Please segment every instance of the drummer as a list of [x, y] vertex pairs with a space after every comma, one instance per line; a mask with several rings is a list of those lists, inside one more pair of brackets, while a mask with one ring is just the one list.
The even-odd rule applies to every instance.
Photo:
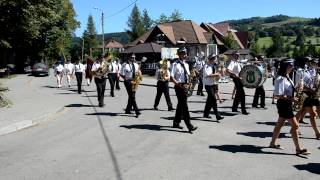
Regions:
[[246, 115], [250, 114], [246, 111], [245, 102], [245, 92], [243, 86], [243, 84], [239, 76], [242, 66], [239, 59], [240, 57], [240, 53], [237, 51], [236, 50], [233, 54], [234, 59], [232, 60], [231, 61], [227, 68], [227, 72], [229, 73], [231, 78], [232, 78], [235, 85], [236, 91], [235, 97], [232, 108], [232, 112], [238, 112], [237, 109], [240, 102], [241, 104], [241, 106], [242, 114]]
[[[258, 102], [260, 96], [260, 108], [267, 109], [265, 106], [265, 91], [263, 85], [263, 84], [260, 86], [256, 87], [253, 100], [252, 105], [253, 108], [258, 108]], [[256, 59], [255, 57], [255, 62], [253, 63], [257, 66], [259, 66], [264, 69], [265, 69], [264, 64], [263, 58], [264, 58], [263, 56], [259, 55], [259, 57], [258, 55]]]

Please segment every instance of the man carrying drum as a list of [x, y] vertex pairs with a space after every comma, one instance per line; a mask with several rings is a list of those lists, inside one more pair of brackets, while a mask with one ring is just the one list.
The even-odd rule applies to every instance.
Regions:
[[246, 111], [245, 102], [245, 94], [242, 81], [241, 80], [239, 76], [242, 66], [239, 59], [240, 57], [240, 53], [237, 51], [235, 51], [233, 55], [234, 57], [234, 58], [230, 63], [228, 66], [227, 71], [230, 75], [231, 79], [232, 78], [236, 88], [236, 92], [235, 97], [232, 108], [232, 112], [238, 112], [237, 109], [240, 102], [241, 102], [241, 106], [242, 114], [246, 115], [250, 114]]

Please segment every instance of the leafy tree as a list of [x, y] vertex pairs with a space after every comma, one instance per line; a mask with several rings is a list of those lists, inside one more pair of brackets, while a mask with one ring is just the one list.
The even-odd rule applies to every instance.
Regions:
[[84, 32], [83, 34], [84, 42], [84, 52], [85, 54], [89, 54], [92, 58], [93, 49], [97, 47], [98, 47], [97, 33], [96, 30], [92, 15], [89, 15], [87, 24], [87, 28]]
[[280, 57], [284, 55], [284, 41], [279, 30], [275, 30], [273, 33], [272, 40], [273, 44], [267, 49], [267, 56], [270, 57]]
[[251, 49], [253, 53], [255, 56], [263, 54], [262, 53], [262, 51], [258, 43], [254, 43], [251, 45]]
[[305, 42], [305, 35], [303, 31], [301, 30], [300, 29], [297, 33], [297, 37], [295, 43], [295, 45], [300, 46], [304, 44]]
[[160, 24], [170, 22], [170, 18], [165, 15], [166, 14], [162, 13], [159, 18], [156, 22], [158, 24]]
[[153, 23], [153, 22], [148, 13], [146, 9], [144, 9], [143, 12], [142, 21], [145, 29], [148, 30], [152, 27]]
[[127, 22], [128, 29], [125, 31], [129, 34], [130, 40], [131, 41], [132, 41], [139, 37], [143, 34], [144, 34], [146, 30], [144, 26], [144, 24], [142, 20], [141, 14], [136, 4], [134, 6]]
[[235, 49], [239, 48], [238, 44], [237, 43], [233, 37], [230, 31], [229, 33], [228, 31], [227, 35], [222, 39], [224, 40], [222, 40], [225, 46], [230, 49]]
[[169, 18], [170, 21], [176, 21], [183, 20], [182, 15], [177, 9], [174, 9], [174, 10]]
[[309, 45], [305, 53], [305, 54], [310, 55], [313, 57], [316, 56], [317, 53], [316, 48], [314, 45]]

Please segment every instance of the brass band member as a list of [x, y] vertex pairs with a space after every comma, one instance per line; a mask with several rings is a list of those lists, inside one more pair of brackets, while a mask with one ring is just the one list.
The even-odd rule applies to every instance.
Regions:
[[316, 70], [317, 65], [317, 61], [313, 60], [315, 59], [311, 59], [307, 62], [309, 67], [307, 70], [304, 75], [303, 82], [303, 92], [309, 96], [304, 100], [303, 105], [299, 112], [296, 115], [297, 118], [299, 122], [303, 119], [306, 113], [310, 113], [310, 122], [315, 133], [315, 136], [319, 141], [320, 137], [320, 133], [316, 123], [316, 119], [318, 115], [316, 111], [316, 107], [319, 106], [319, 100], [316, 94], [318, 90], [319, 86], [319, 77]]
[[156, 72], [157, 84], [157, 92], [154, 104], [154, 109], [157, 110], [158, 110], [157, 105], [158, 107], [162, 94], [164, 94], [168, 108], [168, 111], [172, 111], [173, 109], [172, 104], [169, 93], [169, 89], [170, 71], [169, 73], [170, 64], [169, 60], [165, 59], [163, 60], [161, 60], [159, 64], [160, 65]]
[[[267, 109], [265, 106], [265, 93], [264, 86], [262, 85], [257, 87], [256, 87], [253, 100], [252, 105], [253, 108], [258, 108], [258, 102], [260, 96], [260, 108]], [[255, 62], [256, 67], [257, 66], [260, 66], [264, 68], [265, 69], [263, 60], [263, 56], [259, 55], [261, 56], [258, 56]]]
[[96, 75], [98, 71], [100, 71], [102, 69], [101, 65], [104, 59], [102, 55], [99, 55], [96, 61], [93, 65], [91, 70], [94, 76], [94, 80], [96, 85], [97, 91], [98, 100], [99, 104], [99, 107], [103, 107], [105, 105], [104, 102], [104, 96], [106, 84], [106, 78], [107, 74], [100, 76], [98, 76]]
[[85, 66], [81, 63], [79, 57], [76, 57], [75, 66], [74, 64], [75, 68], [75, 74], [77, 82], [78, 92], [78, 94], [81, 94], [82, 92], [81, 88], [82, 86], [82, 82], [83, 74], [85, 70]]
[[283, 149], [279, 144], [276, 144], [276, 140], [278, 139], [280, 132], [281, 128], [285, 123], [287, 119], [291, 126], [291, 131], [293, 141], [296, 148], [296, 154], [299, 155], [299, 154], [306, 155], [311, 153], [308, 150], [301, 147], [299, 143], [298, 131], [299, 125], [293, 113], [293, 101], [298, 101], [294, 96], [294, 85], [292, 81], [289, 76], [290, 73], [293, 69], [293, 60], [289, 59], [281, 63], [277, 78], [275, 80], [275, 87], [274, 92], [275, 96], [278, 100], [277, 101], [277, 106], [279, 117], [276, 125], [274, 129], [272, 139], [270, 143], [270, 148]]
[[138, 118], [141, 113], [140, 112], [137, 105], [135, 96], [136, 94], [137, 93], [133, 90], [132, 86], [134, 82], [133, 81], [138, 74], [139, 73], [141, 73], [139, 66], [135, 61], [135, 54], [131, 53], [133, 54], [129, 54], [129, 56], [128, 63], [124, 63], [122, 67], [121, 73], [121, 77], [124, 79], [124, 83], [128, 96], [128, 100], [127, 105], [125, 111], [126, 114], [131, 114], [131, 112], [132, 106], [134, 110], [136, 115], [136, 118]]
[[110, 96], [114, 97], [114, 92], [116, 80], [118, 77], [118, 65], [113, 61], [111, 56], [108, 56], [110, 63], [109, 69], [108, 78], [110, 85]]
[[205, 64], [205, 56], [204, 52], [200, 52], [200, 56], [196, 59], [195, 65], [196, 71], [197, 69], [199, 83], [198, 84], [197, 95], [205, 96], [204, 95], [203, 90], [203, 76], [202, 78], [203, 72], [203, 68]]
[[197, 127], [192, 125], [190, 121], [190, 116], [188, 108], [187, 99], [187, 94], [185, 90], [188, 88], [184, 86], [186, 86], [188, 82], [188, 77], [190, 73], [189, 70], [189, 66], [186, 62], [187, 54], [187, 49], [184, 47], [180, 47], [177, 52], [179, 57], [179, 59], [175, 62], [173, 63], [171, 73], [171, 77], [173, 84], [174, 82], [174, 87], [178, 101], [178, 102], [174, 119], [172, 127], [182, 129], [183, 127], [179, 125], [181, 121], [182, 117], [190, 133], [195, 130], [197, 129]]
[[230, 75], [231, 79], [232, 78], [235, 85], [236, 91], [235, 97], [232, 108], [232, 112], [238, 112], [237, 109], [240, 102], [241, 104], [241, 106], [242, 114], [246, 115], [250, 114], [246, 111], [245, 102], [245, 92], [243, 86], [243, 84], [239, 76], [242, 66], [239, 59], [240, 57], [240, 53], [236, 51], [233, 55], [234, 57], [233, 61], [232, 59], [228, 66], [227, 71]]
[[91, 70], [92, 68], [93, 63], [94, 63], [91, 57], [88, 57], [87, 60], [86, 65], [85, 76], [87, 80], [87, 85], [89, 86], [91, 84], [92, 78], [93, 77], [92, 74]]
[[214, 62], [216, 58], [216, 55], [211, 55], [209, 58], [208, 63], [204, 66], [203, 73], [203, 82], [208, 95], [207, 98], [205, 107], [204, 112], [204, 117], [207, 118], [212, 118], [208, 115], [212, 107], [218, 121], [224, 118], [221, 116], [220, 115], [217, 108], [216, 98], [215, 94], [214, 83], [215, 79], [220, 76], [220, 73], [219, 73], [215, 71]]

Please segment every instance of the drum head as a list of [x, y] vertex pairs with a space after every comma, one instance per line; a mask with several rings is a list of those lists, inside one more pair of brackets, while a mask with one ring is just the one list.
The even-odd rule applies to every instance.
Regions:
[[239, 75], [241, 79], [244, 86], [244, 87], [249, 88], [255, 88], [262, 85], [265, 81], [266, 79], [264, 69], [263, 67], [254, 65], [245, 65], [241, 70]]

